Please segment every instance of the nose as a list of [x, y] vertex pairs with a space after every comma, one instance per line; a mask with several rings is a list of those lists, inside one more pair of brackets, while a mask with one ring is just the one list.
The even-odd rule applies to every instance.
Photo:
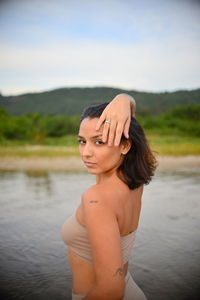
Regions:
[[92, 149], [92, 145], [91, 147], [90, 143], [87, 143], [83, 146], [82, 151], [82, 156], [85, 157], [91, 157], [93, 153]]

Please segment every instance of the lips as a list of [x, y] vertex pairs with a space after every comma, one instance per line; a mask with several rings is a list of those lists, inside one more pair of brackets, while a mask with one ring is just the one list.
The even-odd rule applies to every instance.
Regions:
[[85, 165], [88, 167], [93, 167], [97, 164], [92, 162], [86, 161], [84, 161]]

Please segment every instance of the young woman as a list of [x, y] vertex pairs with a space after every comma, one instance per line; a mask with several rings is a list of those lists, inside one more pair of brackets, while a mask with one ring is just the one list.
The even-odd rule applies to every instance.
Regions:
[[110, 104], [106, 103], [91, 106], [85, 109], [81, 119], [78, 137], [80, 154], [89, 172], [96, 176], [96, 183], [83, 193], [81, 202], [75, 213], [69, 217], [62, 227], [62, 236], [68, 247], [67, 255], [72, 273], [73, 282], [72, 293], [72, 300], [122, 300], [143, 300], [147, 298], [134, 281], [128, 270], [128, 261], [133, 245], [139, 221], [143, 185], [149, 183], [154, 173], [156, 161], [150, 149], [142, 128], [133, 116], [135, 112], [135, 102], [130, 96], [122, 94], [116, 97]]

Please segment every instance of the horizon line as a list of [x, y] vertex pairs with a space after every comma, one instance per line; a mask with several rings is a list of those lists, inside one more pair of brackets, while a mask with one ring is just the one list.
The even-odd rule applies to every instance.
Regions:
[[168, 89], [164, 89], [159, 91], [151, 90], [144, 90], [125, 88], [117, 86], [113, 86], [99, 85], [90, 86], [86, 85], [87, 86], [63, 86], [51, 88], [44, 89], [30, 90], [22, 92], [11, 93], [7, 93], [3, 92], [0, 91], [0, 95], [4, 97], [10, 97], [21, 96], [29, 94], [37, 94], [41, 93], [50, 92], [57, 90], [66, 89], [89, 89], [102, 88], [113, 89], [117, 89], [128, 92], [150, 93], [156, 94], [165, 93], [171, 93], [183, 91], [192, 91], [200, 89], [200, 87], [192, 88], [182, 88]]

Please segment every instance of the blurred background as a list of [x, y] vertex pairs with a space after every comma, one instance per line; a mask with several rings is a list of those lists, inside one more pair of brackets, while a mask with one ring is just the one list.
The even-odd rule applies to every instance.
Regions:
[[89, 104], [110, 101], [119, 93], [128, 93], [135, 98], [137, 105], [136, 116], [144, 128], [150, 144], [156, 155], [159, 162], [158, 170], [152, 183], [144, 189], [143, 208], [135, 247], [129, 265], [131, 273], [150, 300], [175, 300], [198, 299], [200, 276], [200, 224], [199, 220], [200, 210], [199, 196], [200, 160], [200, 2], [196, 0], [140, 0], [112, 0], [108, 1], [84, 0], [71, 1], [65, 0], [34, 0], [0, 0], [0, 9], [0, 180], [1, 200], [0, 227], [0, 286], [2, 299], [71, 299], [71, 273], [65, 256], [66, 248], [60, 237], [60, 227], [77, 206], [82, 192], [94, 182], [95, 178], [87, 174], [79, 158], [76, 136], [78, 129], [81, 111]]

